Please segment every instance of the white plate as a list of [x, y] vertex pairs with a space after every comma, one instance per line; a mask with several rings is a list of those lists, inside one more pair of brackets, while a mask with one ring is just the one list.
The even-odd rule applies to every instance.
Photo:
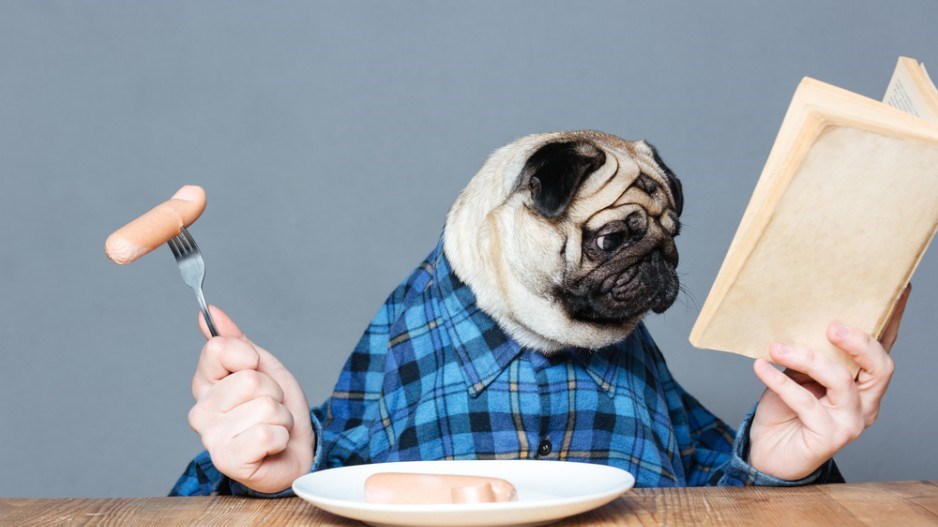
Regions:
[[[634, 485], [634, 477], [626, 471], [608, 466], [571, 462], [524, 460], [463, 460], [459, 461], [422, 461], [361, 465], [318, 471], [298, 478], [293, 484], [293, 490], [300, 497], [329, 512], [377, 526], [528, 526], [541, 525], [590, 510], [614, 500]], [[471, 475], [504, 478], [516, 487], [519, 500], [512, 502], [468, 504], [395, 505], [364, 502], [364, 480], [377, 472], [408, 472]]]

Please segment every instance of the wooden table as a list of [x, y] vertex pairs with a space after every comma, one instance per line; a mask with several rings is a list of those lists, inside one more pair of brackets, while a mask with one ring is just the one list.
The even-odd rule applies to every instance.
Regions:
[[[608, 505], [554, 524], [559, 526], [680, 525], [792, 525], [796, 526], [887, 525], [891, 526], [938, 525], [938, 481], [822, 485], [794, 488], [714, 488], [634, 489]], [[48, 499], [16, 498], [0, 499], [0, 525], [204, 525], [235, 526], [258, 525], [302, 525], [343, 527], [364, 525], [325, 512], [297, 498], [270, 500], [229, 497], [199, 497], [194, 498]]]

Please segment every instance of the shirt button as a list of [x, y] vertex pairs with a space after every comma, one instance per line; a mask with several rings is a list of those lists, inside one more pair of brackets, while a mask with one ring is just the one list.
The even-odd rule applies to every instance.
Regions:
[[538, 456], [546, 456], [550, 454], [552, 450], [552, 442], [548, 439], [544, 439], [538, 447]]

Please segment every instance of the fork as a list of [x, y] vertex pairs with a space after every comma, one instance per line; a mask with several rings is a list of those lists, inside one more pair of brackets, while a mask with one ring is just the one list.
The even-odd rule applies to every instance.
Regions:
[[180, 233], [167, 242], [177, 262], [183, 280], [195, 293], [209, 330], [213, 337], [218, 335], [214, 322], [210, 314], [205, 300], [202, 286], [204, 281], [205, 269], [203, 258], [195, 241], [187, 229], [183, 226]]

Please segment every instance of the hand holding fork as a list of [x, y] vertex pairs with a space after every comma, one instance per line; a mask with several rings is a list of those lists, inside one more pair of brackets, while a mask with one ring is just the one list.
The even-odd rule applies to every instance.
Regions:
[[[225, 337], [211, 339], [203, 349], [192, 385], [196, 404], [189, 413], [189, 423], [200, 436], [217, 469], [252, 490], [263, 494], [277, 493], [289, 488], [293, 481], [310, 470], [316, 438], [312, 429], [306, 397], [296, 379], [273, 355], [252, 343], [224, 313], [217, 311]], [[204, 262], [197, 244], [184, 226], [180, 233], [168, 241], [185, 283], [195, 291], [205, 322], [205, 327], [212, 337], [219, 337], [219, 332], [205, 302], [202, 287], [204, 279]], [[231, 400], [239, 403], [231, 408]]]

